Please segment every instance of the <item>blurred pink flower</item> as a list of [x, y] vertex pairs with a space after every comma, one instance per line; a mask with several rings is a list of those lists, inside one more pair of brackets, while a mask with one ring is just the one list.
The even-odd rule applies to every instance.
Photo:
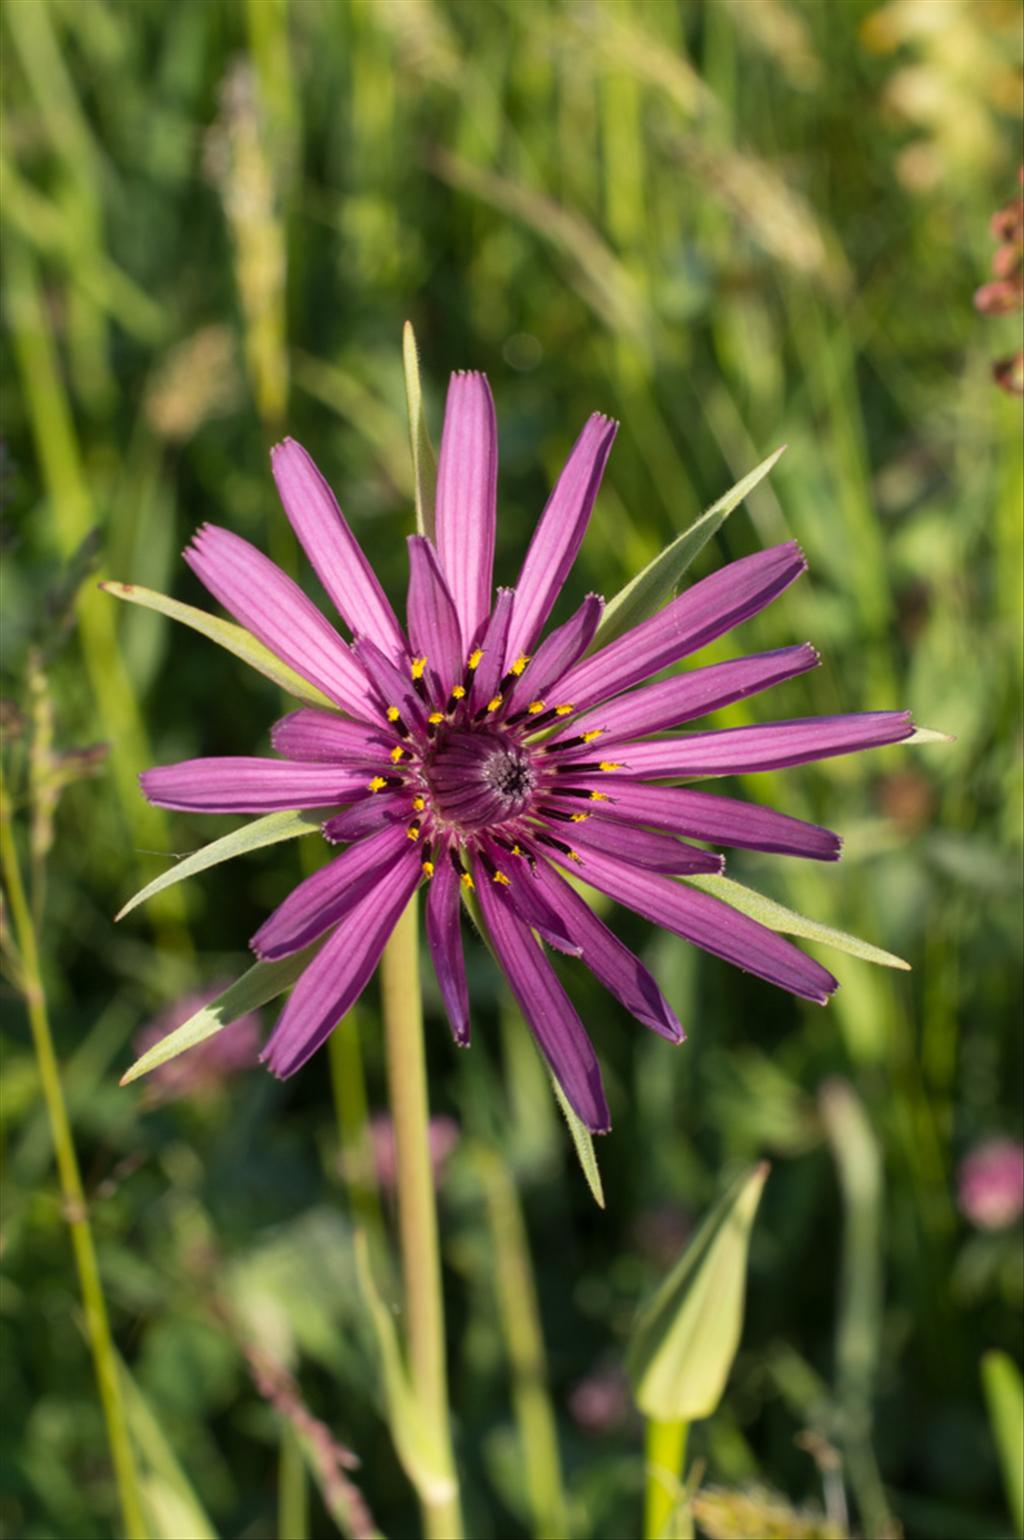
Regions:
[[[180, 1055], [152, 1071], [148, 1081], [152, 1101], [160, 1102], [211, 1095], [228, 1079], [256, 1065], [261, 1047], [260, 1018], [254, 1011], [239, 1018], [185, 1054]], [[183, 996], [136, 1033], [133, 1045], [137, 1056], [149, 1050], [222, 992], [230, 981], [221, 980], [203, 991], [193, 991]]]
[[979, 1144], [961, 1161], [958, 1177], [958, 1200], [961, 1211], [970, 1222], [979, 1228], [993, 1230], [1006, 1228], [1024, 1212], [1024, 1144], [1009, 1138], [994, 1138]]
[[[392, 1118], [382, 1113], [373, 1115], [370, 1121], [370, 1135], [375, 1170], [380, 1186], [386, 1191], [394, 1191], [397, 1184], [395, 1142]], [[457, 1123], [448, 1116], [441, 1115], [430, 1118], [429, 1139], [434, 1182], [439, 1184], [444, 1173], [445, 1162], [458, 1141], [460, 1131]]]
[[568, 1404], [570, 1413], [577, 1424], [590, 1434], [603, 1434], [620, 1427], [628, 1418], [632, 1406], [628, 1382], [621, 1368], [606, 1368], [597, 1370], [575, 1384], [569, 1395]]

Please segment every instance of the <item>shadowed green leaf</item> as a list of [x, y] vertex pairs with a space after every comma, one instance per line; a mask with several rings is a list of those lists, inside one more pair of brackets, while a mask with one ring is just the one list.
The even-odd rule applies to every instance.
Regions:
[[424, 416], [417, 344], [411, 323], [406, 321], [403, 331], [403, 359], [408, 410], [410, 440], [414, 474], [417, 531], [433, 541], [435, 534], [436, 458]]
[[180, 622], [217, 643], [278, 685], [289, 694], [311, 705], [337, 712], [337, 706], [321, 691], [281, 660], [244, 628], [140, 585], [107, 580], [97, 585], [105, 592], [126, 601], [155, 611]]
[[423, 1501], [437, 1502], [451, 1496], [455, 1489], [454, 1475], [445, 1453], [443, 1434], [416, 1400], [403, 1359], [392, 1314], [381, 1298], [372, 1275], [365, 1232], [356, 1231], [354, 1238], [358, 1283], [372, 1321], [380, 1358], [388, 1424], [400, 1462]]
[[212, 866], [264, 847], [316, 832], [330, 815], [331, 809], [318, 809], [314, 811], [287, 811], [275, 812], [254, 820], [181, 859], [171, 868], [154, 879], [133, 896], [114, 917], [118, 921], [157, 893]]
[[749, 1237], [769, 1166], [763, 1161], [739, 1178], [708, 1215], [666, 1279], [638, 1317], [627, 1352], [627, 1368], [638, 1407], [649, 1418], [662, 1422], [692, 1421], [712, 1415], [719, 1403], [738, 1347], [742, 1329]]
[[673, 541], [607, 603], [599, 626], [588, 651], [588, 655], [605, 646], [652, 615], [673, 596], [684, 573], [705, 545], [721, 527], [729, 515], [771, 470], [785, 451], [784, 444], [738, 483]]
[[139, 1058], [121, 1078], [120, 1085], [127, 1085], [210, 1037], [238, 1018], [276, 998], [293, 984], [305, 968], [320, 943], [288, 957], [274, 962], [258, 962], [214, 1000], [197, 1012]]
[[714, 875], [687, 877], [685, 881], [716, 897], [774, 931], [819, 942], [876, 965], [908, 971], [911, 965], [898, 956], [836, 928], [806, 917], [778, 902], [723, 876]]

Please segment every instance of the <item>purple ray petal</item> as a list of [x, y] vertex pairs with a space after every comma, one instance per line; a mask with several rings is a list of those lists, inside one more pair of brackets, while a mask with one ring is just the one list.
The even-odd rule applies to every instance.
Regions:
[[414, 655], [427, 658], [426, 676], [430, 683], [434, 700], [443, 709], [455, 685], [461, 681], [465, 662], [459, 619], [434, 548], [424, 536], [409, 536], [409, 578], [407, 614], [411, 645]]
[[451, 863], [441, 853], [428, 887], [425, 908], [426, 933], [432, 961], [445, 1009], [455, 1041], [461, 1046], [468, 1046], [470, 1039], [469, 1001], [460, 920], [460, 879]]
[[369, 717], [365, 676], [346, 644], [296, 584], [272, 562], [248, 542], [221, 527], [206, 524], [197, 531], [183, 558], [218, 601], [246, 628], [279, 657], [358, 719]]
[[587, 904], [542, 857], [537, 863], [537, 880], [551, 906], [561, 917], [567, 929], [581, 943], [583, 961], [598, 980], [636, 1019], [670, 1041], [681, 1042], [685, 1035], [675, 1014], [662, 994], [654, 978], [639, 960], [592, 911]]
[[[684, 788], [653, 786], [615, 776], [600, 775], [568, 778], [574, 788], [599, 792], [605, 800], [600, 804], [614, 819], [669, 829], [678, 834], [726, 846], [767, 851], [820, 860], [838, 859], [843, 841], [835, 832], [773, 810], [719, 794]], [[566, 809], [584, 805], [579, 799], [566, 797], [558, 803]]]
[[530, 651], [551, 610], [577, 554], [591, 514], [618, 424], [598, 413], [590, 416], [577, 440], [551, 494], [533, 536], [516, 585], [516, 604], [509, 646], [513, 657]]
[[488, 382], [483, 374], [459, 372], [452, 376], [449, 387], [439, 457], [436, 499], [436, 530], [438, 554], [461, 621], [463, 649], [466, 653], [490, 607], [496, 518], [497, 434], [494, 407]]
[[387, 659], [377, 646], [367, 638], [358, 638], [353, 644], [353, 651], [364, 669], [381, 715], [396, 709], [406, 725], [425, 729], [427, 721], [427, 709], [416, 693], [410, 673], [404, 673]]
[[533, 1035], [572, 1107], [592, 1133], [608, 1132], [611, 1125], [596, 1055], [584, 1027], [538, 943], [527, 928], [501, 900], [495, 885], [487, 880], [477, 883], [481, 910], [494, 951]]
[[598, 596], [589, 594], [574, 615], [545, 638], [510, 694], [507, 711], [524, 710], [531, 701], [546, 699], [552, 689], [556, 690], [558, 698], [553, 697], [547, 702], [552, 708], [568, 699], [561, 692], [559, 681], [589, 646], [603, 613], [604, 601]]
[[755, 726], [686, 734], [645, 743], [601, 746], [604, 754], [615, 753], [622, 763], [624, 773], [660, 778], [706, 775], [718, 776], [782, 768], [896, 743], [910, 736], [914, 729], [909, 712], [887, 711], [791, 720]]
[[481, 881], [492, 880], [498, 887], [500, 900], [506, 903], [523, 923], [536, 932], [551, 946], [567, 955], [581, 956], [581, 946], [546, 899], [539, 887], [525, 859], [510, 854], [492, 840], [484, 838], [481, 842], [481, 859], [478, 869]]
[[700, 648], [760, 611], [781, 593], [807, 568], [804, 556], [794, 541], [733, 562], [685, 590], [656, 614], [576, 666], [560, 683], [560, 692], [580, 710], [623, 691]]
[[376, 885], [365, 892], [350, 912], [346, 922], [339, 926], [301, 975], [261, 1056], [279, 1079], [293, 1074], [317, 1049], [359, 997], [371, 977], [385, 945], [421, 877], [419, 855], [411, 846]]
[[279, 720], [271, 729], [271, 742], [277, 752], [292, 760], [332, 762], [346, 767], [387, 766], [389, 750], [399, 741], [382, 729], [346, 720], [316, 708], [300, 708]]
[[139, 776], [143, 794], [155, 805], [178, 810], [211, 813], [264, 813], [277, 810], [298, 810], [342, 803], [368, 795], [367, 774], [324, 764], [272, 760], [255, 757], [214, 757], [189, 760], [147, 770]]
[[500, 587], [492, 612], [480, 633], [477, 645], [482, 655], [472, 677], [468, 701], [469, 710], [473, 713], [484, 708], [496, 697], [507, 666], [507, 639], [514, 598], [512, 590]]
[[805, 644], [698, 668], [635, 691], [587, 712], [583, 717], [574, 717], [571, 725], [551, 742], [600, 727], [604, 737], [622, 739], [642, 737], [680, 724], [767, 689], [817, 666], [821, 659], [814, 648]]
[[411, 792], [403, 788], [393, 792], [384, 792], [369, 797], [326, 820], [322, 827], [323, 836], [330, 844], [341, 844], [360, 839], [365, 835], [373, 833], [385, 825], [400, 823], [407, 826], [414, 821], [414, 811]]
[[[585, 881], [656, 924], [661, 925], [707, 951], [798, 996], [823, 1004], [838, 985], [832, 974], [785, 939], [711, 895], [670, 878], [633, 868], [614, 858], [589, 851]], [[575, 874], [581, 874], [579, 866], [555, 851], [549, 857]]]
[[388, 655], [396, 659], [405, 655], [405, 644], [398, 621], [371, 566], [348, 525], [330, 487], [307, 452], [290, 437], [272, 449], [272, 468], [283, 506], [297, 536], [331, 600], [353, 633], [370, 636]]
[[260, 960], [275, 960], [302, 949], [345, 917], [368, 889], [378, 885], [380, 879], [408, 848], [409, 838], [405, 828], [389, 826], [358, 841], [295, 887], [251, 938], [250, 946]]
[[589, 851], [602, 852], [650, 870], [679, 875], [702, 873], [721, 873], [724, 866], [722, 857], [667, 836], [604, 818], [599, 812], [585, 823], [548, 822], [548, 831], [556, 838], [575, 847], [583, 856], [578, 871], [585, 881]]

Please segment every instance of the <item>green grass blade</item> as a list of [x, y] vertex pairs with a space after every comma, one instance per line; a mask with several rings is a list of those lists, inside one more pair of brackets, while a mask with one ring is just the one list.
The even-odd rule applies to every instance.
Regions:
[[141, 904], [168, 887], [212, 866], [264, 847], [316, 832], [330, 812], [319, 808], [315, 811], [287, 811], [275, 812], [252, 821], [183, 858], [174, 866], [154, 879], [133, 896], [114, 917], [119, 921]]
[[99, 584], [101, 590], [123, 600], [155, 611], [180, 622], [210, 639], [274, 682], [293, 697], [322, 708], [337, 710], [335, 703], [308, 681], [282, 661], [244, 628], [140, 585], [107, 580]]
[[146, 1469], [142, 1480], [143, 1494], [152, 1533], [157, 1540], [175, 1540], [186, 1533], [193, 1540], [217, 1540], [217, 1532], [190, 1482], [153, 1410], [126, 1366], [120, 1361], [120, 1374], [131, 1431]]
[[310, 960], [315, 948], [307, 948], [291, 956], [274, 962], [258, 962], [216, 998], [141, 1056], [121, 1078], [120, 1085], [127, 1085], [210, 1037], [241, 1016], [267, 1003], [284, 992], [295, 982]]
[[1009, 1508], [1017, 1536], [1024, 1536], [1024, 1467], [1020, 1455], [1024, 1447], [1024, 1383], [1017, 1367], [1007, 1354], [993, 1349], [982, 1356], [981, 1373], [993, 1436], [998, 1454]]
[[672, 542], [608, 602], [588, 653], [594, 653], [652, 615], [673, 596], [684, 573], [702, 549], [721, 527], [729, 515], [771, 470], [785, 451], [783, 445], [739, 482]]
[[774, 900], [726, 877], [701, 875], [684, 879], [689, 883], [716, 897], [774, 931], [819, 942], [876, 965], [909, 972], [910, 964], [896, 955], [841, 930], [804, 916]]

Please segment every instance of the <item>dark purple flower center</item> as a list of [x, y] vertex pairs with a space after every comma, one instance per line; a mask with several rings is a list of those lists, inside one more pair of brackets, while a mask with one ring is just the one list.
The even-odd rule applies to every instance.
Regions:
[[464, 729], [443, 729], [425, 762], [424, 769], [435, 817], [441, 822], [469, 829], [502, 824], [521, 815], [529, 806], [536, 778], [535, 770], [529, 753], [512, 734], [488, 727], [476, 731]]

